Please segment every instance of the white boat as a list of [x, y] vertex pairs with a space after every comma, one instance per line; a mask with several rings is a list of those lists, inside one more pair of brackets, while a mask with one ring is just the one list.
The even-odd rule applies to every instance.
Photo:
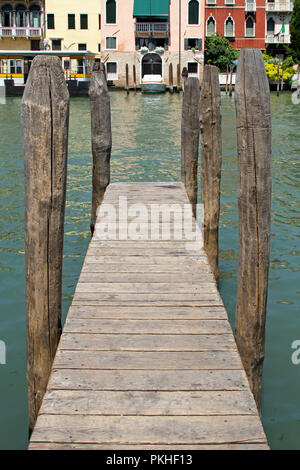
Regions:
[[166, 84], [165, 84], [161, 75], [144, 75], [144, 76], [141, 83], [141, 89], [143, 93], [162, 93], [166, 91]]

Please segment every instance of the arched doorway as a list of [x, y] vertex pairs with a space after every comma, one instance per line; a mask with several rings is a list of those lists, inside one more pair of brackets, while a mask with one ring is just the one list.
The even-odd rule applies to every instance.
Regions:
[[146, 75], [161, 75], [162, 77], [162, 60], [159, 54], [153, 53], [154, 54], [149, 53], [144, 56], [142, 60], [142, 78]]

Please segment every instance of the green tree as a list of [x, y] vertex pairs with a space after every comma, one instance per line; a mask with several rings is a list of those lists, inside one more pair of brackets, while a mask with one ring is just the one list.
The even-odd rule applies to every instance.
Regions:
[[205, 54], [205, 63], [217, 66], [220, 71], [225, 71], [227, 67], [231, 65], [233, 60], [237, 60], [238, 52], [230, 43], [225, 37], [218, 35], [215, 35], [207, 37], [205, 45], [206, 47]]
[[294, 0], [294, 6], [292, 14], [290, 26], [291, 38], [291, 44], [290, 48], [293, 52], [293, 56], [295, 60], [299, 63], [300, 63], [300, 0]]

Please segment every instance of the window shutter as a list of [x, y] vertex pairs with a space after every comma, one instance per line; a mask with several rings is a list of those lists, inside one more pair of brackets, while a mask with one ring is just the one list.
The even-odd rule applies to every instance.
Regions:
[[184, 39], [184, 49], [187, 50], [188, 50], [188, 39]]

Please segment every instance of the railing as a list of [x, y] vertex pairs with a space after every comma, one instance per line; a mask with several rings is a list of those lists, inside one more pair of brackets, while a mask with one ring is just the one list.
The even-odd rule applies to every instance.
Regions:
[[136, 23], [135, 26], [135, 32], [138, 33], [150, 33], [148, 34], [155, 33], [163, 33], [167, 34], [169, 31], [169, 24], [167, 23]]
[[38, 27], [37, 28], [27, 27], [0, 27], [0, 38], [5, 38], [9, 37], [14, 38], [41, 38], [42, 36], [42, 28]]
[[268, 34], [266, 37], [266, 43], [269, 44], [281, 44], [279, 43], [288, 44], [291, 42], [290, 34], [282, 34], [276, 35], [272, 34]]
[[248, 12], [255, 12], [256, 10], [256, 0], [252, 0], [254, 1], [246, 1], [245, 7], [245, 11]]
[[266, 6], [266, 10], [268, 11], [279, 12], [291, 12], [293, 9], [293, 2], [291, 1], [279, 1], [275, 2], [267, 2]]

